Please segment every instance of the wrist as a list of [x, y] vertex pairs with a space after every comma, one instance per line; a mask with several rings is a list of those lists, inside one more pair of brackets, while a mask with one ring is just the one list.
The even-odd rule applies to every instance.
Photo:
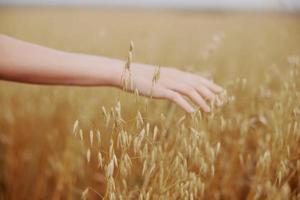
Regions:
[[100, 63], [101, 68], [100, 73], [101, 73], [100, 77], [102, 77], [99, 79], [102, 79], [100, 85], [112, 86], [113, 87], [121, 88], [122, 83], [121, 78], [122, 80], [122, 73], [124, 64], [122, 61], [113, 59], [105, 58], [101, 58], [101, 65]]
[[122, 76], [124, 63], [120, 61], [118, 62], [117, 62], [108, 69], [110, 75], [109, 80], [111, 81], [109, 81], [111, 86], [119, 88], [123, 87], [122, 86]]

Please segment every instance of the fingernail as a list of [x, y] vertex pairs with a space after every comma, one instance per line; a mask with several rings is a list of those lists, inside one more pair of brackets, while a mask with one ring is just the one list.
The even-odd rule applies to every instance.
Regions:
[[196, 111], [194, 108], [191, 108], [190, 111], [190, 113], [192, 113]]

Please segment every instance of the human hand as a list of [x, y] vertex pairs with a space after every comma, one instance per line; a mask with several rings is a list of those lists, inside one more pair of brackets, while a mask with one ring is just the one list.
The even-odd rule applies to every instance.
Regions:
[[[158, 80], [152, 79], [157, 71], [157, 67], [150, 65], [136, 63], [132, 63], [130, 67], [130, 78], [127, 73], [127, 77], [132, 81], [131, 86], [127, 88], [127, 91], [133, 92], [137, 89], [139, 93], [144, 96], [162, 99], [166, 99], [170, 100], [178, 105], [186, 111], [190, 113], [195, 111], [195, 109], [182, 95], [186, 96], [205, 112], [210, 112], [210, 108], [207, 103], [207, 101], [212, 101], [216, 96], [216, 94], [221, 92], [224, 90], [222, 88], [211, 81], [203, 77], [190, 73], [179, 70], [174, 68], [166, 67], [160, 67], [159, 72], [159, 76]], [[125, 85], [120, 81], [119, 87], [121, 88]]]

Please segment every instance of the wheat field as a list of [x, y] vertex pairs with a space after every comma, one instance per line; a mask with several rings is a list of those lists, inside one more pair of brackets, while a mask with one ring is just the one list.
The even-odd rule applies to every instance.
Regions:
[[179, 107], [168, 101], [147, 99], [112, 88], [52, 86], [41, 86], [0, 81], [0, 199], [31, 199], [203, 199], [267, 199], [272, 200], [291, 199], [300, 200], [300, 14], [263, 13], [197, 12], [188, 11], [84, 8], [50, 8], [44, 7], [26, 8], [0, 7], [0, 32], [21, 39], [63, 50], [119, 58], [125, 61], [128, 53], [130, 41], [134, 41], [134, 61], [177, 68], [211, 77], [227, 91], [223, 107], [214, 107], [212, 114], [205, 114], [199, 111], [191, 115], [183, 112]]

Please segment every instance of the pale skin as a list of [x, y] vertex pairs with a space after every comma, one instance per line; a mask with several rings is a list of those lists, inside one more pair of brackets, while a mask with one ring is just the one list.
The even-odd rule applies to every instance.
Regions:
[[[19, 82], [39, 84], [58, 85], [98, 86], [109, 86], [122, 89], [122, 74], [124, 69], [125, 61], [99, 56], [68, 52], [57, 50], [23, 41], [0, 34], [0, 79]], [[161, 99], [167, 99], [177, 104], [187, 112], [194, 112], [197, 106], [205, 112], [210, 112], [210, 108], [208, 102], [213, 100], [216, 96], [216, 94], [222, 92], [222, 88], [204, 77], [169, 67], [160, 67], [160, 76], [157, 82], [153, 86], [152, 80], [157, 66], [138, 63], [132, 63], [130, 67], [131, 71], [134, 88], [128, 91], [131, 92], [136, 88], [141, 95]], [[194, 107], [185, 99], [188, 98], [196, 105]]]

